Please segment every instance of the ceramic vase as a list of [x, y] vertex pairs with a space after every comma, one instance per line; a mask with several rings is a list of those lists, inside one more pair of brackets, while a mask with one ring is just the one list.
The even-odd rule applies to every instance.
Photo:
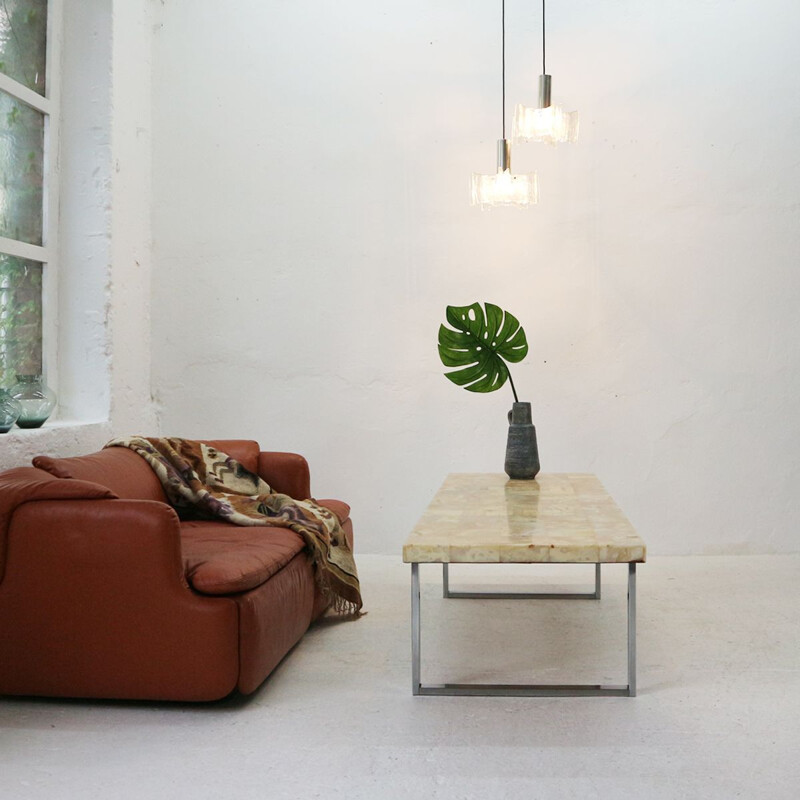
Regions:
[[538, 474], [540, 467], [536, 434], [531, 415], [531, 405], [527, 402], [515, 402], [508, 414], [509, 426], [505, 461], [505, 471], [510, 479], [531, 480]]

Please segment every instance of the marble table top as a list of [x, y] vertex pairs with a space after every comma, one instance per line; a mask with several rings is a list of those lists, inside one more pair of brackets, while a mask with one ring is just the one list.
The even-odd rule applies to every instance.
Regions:
[[403, 549], [403, 561], [423, 563], [523, 563], [546, 562], [575, 563], [617, 563], [646, 561], [646, 546], [595, 475], [587, 474], [541, 474], [533, 481], [509, 480], [505, 474], [450, 474], [446, 479], [408, 538]]

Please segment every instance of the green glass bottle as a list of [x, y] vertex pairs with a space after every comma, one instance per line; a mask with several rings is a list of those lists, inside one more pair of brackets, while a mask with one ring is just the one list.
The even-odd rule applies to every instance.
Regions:
[[18, 402], [12, 398], [8, 390], [0, 388], [0, 434], [7, 433], [13, 426], [17, 420], [21, 412], [21, 408]]
[[21, 428], [39, 428], [49, 418], [56, 404], [56, 394], [44, 382], [42, 375], [17, 375], [17, 382], [10, 391], [11, 396], [20, 406], [20, 414], [16, 422], [17, 426]]

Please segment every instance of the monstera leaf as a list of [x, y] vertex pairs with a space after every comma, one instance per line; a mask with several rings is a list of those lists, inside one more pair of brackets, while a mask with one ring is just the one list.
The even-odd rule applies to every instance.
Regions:
[[528, 349], [525, 333], [518, 320], [511, 314], [490, 303], [485, 303], [485, 311], [478, 302], [463, 307], [447, 306], [445, 318], [454, 331], [442, 324], [439, 329], [439, 354], [444, 366], [460, 368], [444, 375], [452, 382], [474, 392], [489, 392], [497, 390], [509, 379], [516, 402], [517, 396], [506, 362], [518, 363], [526, 356]]

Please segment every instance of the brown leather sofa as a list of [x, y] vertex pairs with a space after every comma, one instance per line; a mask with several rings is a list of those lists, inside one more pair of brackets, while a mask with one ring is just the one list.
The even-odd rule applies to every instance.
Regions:
[[[194, 701], [218, 700], [236, 690], [247, 695], [256, 689], [326, 608], [299, 535], [285, 528], [241, 527], [217, 521], [180, 521], [147, 463], [132, 451], [117, 446], [83, 457], [56, 459], [38, 456], [32, 466], [0, 472], [0, 694]], [[255, 441], [224, 440], [209, 442], [264, 478], [275, 490], [300, 499], [311, 497], [308, 463], [300, 454], [262, 452]], [[337, 500], [320, 500], [339, 517], [352, 546], [352, 528], [347, 504]]]

